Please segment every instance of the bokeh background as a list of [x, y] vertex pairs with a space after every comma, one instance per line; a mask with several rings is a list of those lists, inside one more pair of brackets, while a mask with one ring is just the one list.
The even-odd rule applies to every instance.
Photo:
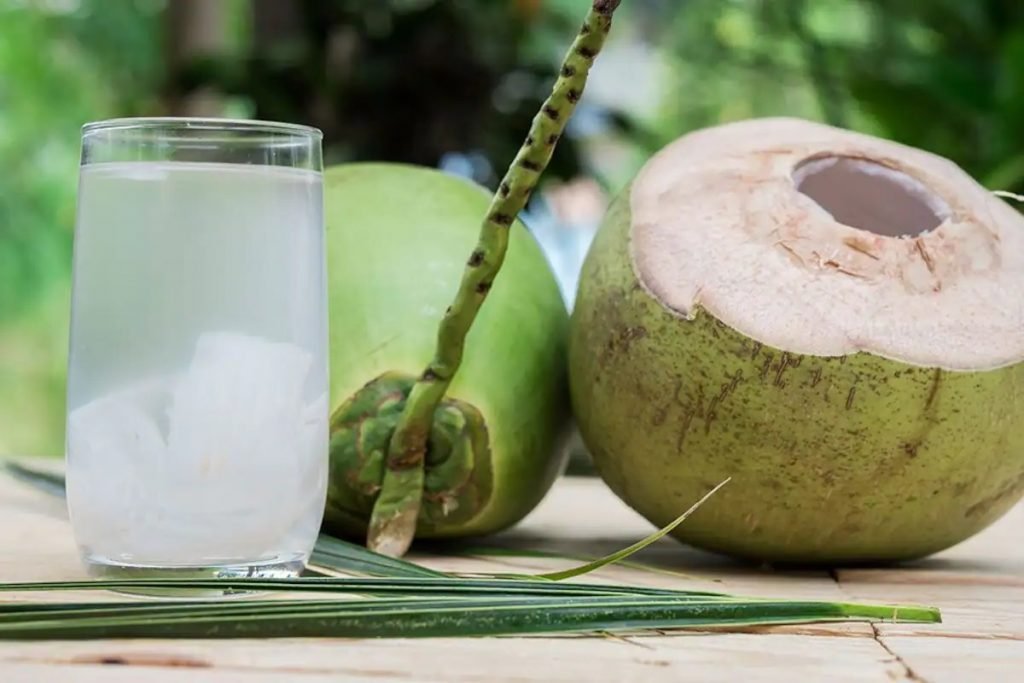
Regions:
[[[328, 163], [359, 159], [393, 160], [438, 166], [491, 185], [514, 154], [588, 0], [0, 0], [0, 453], [57, 454], [63, 451], [64, 384], [71, 258], [80, 126], [87, 121], [120, 116], [199, 115], [264, 118], [312, 124], [324, 130]], [[569, 294], [575, 264], [608, 199], [654, 150], [688, 130], [730, 120], [781, 113], [815, 119], [903, 141], [951, 157], [991, 189], [1024, 191], [1024, 3], [1020, 0], [624, 0], [611, 41], [528, 219], [560, 271]]]

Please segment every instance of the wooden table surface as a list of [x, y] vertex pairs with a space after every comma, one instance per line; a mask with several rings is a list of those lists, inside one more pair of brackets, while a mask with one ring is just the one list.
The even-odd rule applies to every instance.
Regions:
[[[930, 604], [941, 607], [945, 621], [941, 625], [833, 624], [749, 629], [742, 632], [593, 637], [378, 640], [324, 639], [185, 641], [0, 642], [0, 683], [101, 681], [209, 683], [279, 681], [434, 681], [457, 682], [539, 681], [945, 681], [1024, 681], [1024, 504], [982, 534], [927, 561], [895, 568], [782, 571], [742, 565], [665, 540], [644, 551], [638, 559], [648, 566], [670, 569], [673, 573], [617, 567], [601, 570], [600, 579], [656, 586], [715, 590], [767, 597]], [[652, 531], [649, 525], [615, 498], [597, 479], [564, 478], [525, 523], [487, 544], [558, 551], [567, 556], [594, 557], [628, 545]], [[58, 580], [82, 577], [62, 502], [0, 474], [0, 581]], [[573, 564], [562, 560], [509, 557], [482, 559], [418, 555], [412, 558], [435, 568], [472, 571], [546, 570]], [[27, 596], [6, 594], [0, 600], [18, 600]]]

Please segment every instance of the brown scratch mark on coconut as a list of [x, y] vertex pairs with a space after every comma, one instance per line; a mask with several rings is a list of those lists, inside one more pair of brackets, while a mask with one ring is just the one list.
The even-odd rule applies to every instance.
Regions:
[[930, 389], [924, 406], [926, 411], [930, 411], [936, 399], [940, 387], [942, 372], [940, 368], [934, 368]]
[[783, 380], [784, 373], [789, 368], [798, 368], [802, 361], [802, 357], [792, 355], [786, 352], [783, 352], [779, 363], [777, 367], [776, 374], [773, 384], [777, 387], [783, 388], [787, 385]]
[[602, 330], [603, 341], [600, 345], [599, 367], [606, 367], [611, 363], [619, 346], [619, 339], [625, 329], [630, 329], [623, 318], [622, 311], [626, 307], [628, 300], [628, 292], [621, 290], [613, 290], [593, 312], [593, 328]]
[[811, 376], [811, 380], [810, 387], [813, 388], [817, 386], [820, 382], [822, 377], [822, 369], [819, 367], [813, 370]]
[[683, 382], [682, 376], [677, 376], [677, 380], [673, 396], [673, 401], [682, 408], [687, 409], [688, 407], [684, 401], [682, 396]]
[[773, 354], [769, 353], [766, 353], [760, 370], [759, 377], [761, 381], [765, 380], [772, 366]]
[[760, 342], [754, 342], [751, 355], [751, 360], [755, 360], [762, 350], [763, 346]]
[[737, 370], [736, 374], [732, 378], [729, 384], [729, 392], [730, 394], [734, 392], [743, 378], [742, 370]]
[[958, 482], [953, 486], [953, 493], [954, 497], [960, 497], [967, 493], [976, 483], [976, 479], [969, 479], [971, 480]]
[[856, 386], [850, 388], [848, 395], [846, 400], [845, 407], [848, 410], [852, 409], [856, 392]]
[[924, 247], [922, 240], [919, 238], [915, 240], [915, 247], [929, 271], [930, 273], [935, 274], [934, 262], [933, 258]]
[[867, 279], [866, 275], [841, 267], [836, 267], [837, 272], [853, 277], [861, 279]]
[[830, 469], [828, 470], [822, 470], [818, 472], [824, 487], [830, 490], [834, 488], [836, 479], [836, 473]]
[[[788, 144], [780, 147], [774, 147], [752, 150], [752, 153], [761, 158], [771, 158], [779, 156], [788, 156], [793, 154], [794, 148]], [[713, 482], [712, 487], [715, 486]]]
[[852, 250], [862, 254], [874, 260], [878, 260], [881, 258], [871, 251], [871, 244], [858, 237], [848, 237], [843, 239], [843, 243]]
[[675, 379], [675, 383], [671, 398], [662, 404], [655, 412], [652, 419], [652, 426], [657, 427], [663, 425], [667, 417], [670, 409], [674, 402], [677, 404], [680, 402], [679, 396], [683, 383], [682, 377], [678, 376]]
[[634, 341], [646, 338], [648, 334], [646, 327], [639, 325], [627, 328], [622, 336], [624, 351], [629, 351], [631, 346]]
[[856, 277], [862, 279], [868, 279], [865, 275], [852, 270], [844, 266], [833, 258], [822, 260], [821, 255], [816, 252], [811, 252], [819, 259], [819, 266], [833, 269], [837, 272], [853, 277]]
[[907, 442], [902, 444], [902, 448], [908, 457], [912, 459], [917, 457], [918, 449], [921, 445], [919, 441], [915, 441], [911, 442]]
[[717, 409], [736, 389], [739, 383], [742, 379], [742, 371], [738, 371], [728, 382], [722, 384], [719, 394], [712, 398], [709, 404], [705, 420], [705, 435], [710, 432], [711, 425], [717, 417]]
[[705, 389], [703, 384], [697, 384], [696, 409], [696, 414], [702, 417], [705, 415], [704, 407]]
[[785, 241], [779, 240], [775, 244], [785, 250], [796, 265], [803, 266], [807, 265], [805, 261], [798, 252], [788, 245]]
[[717, 397], [712, 399], [709, 405], [708, 411], [704, 419], [704, 431], [705, 435], [709, 435], [712, 424], [717, 418], [717, 413], [715, 412]]
[[694, 417], [703, 414], [703, 396], [704, 394], [703, 385], [698, 385], [697, 390], [697, 406], [692, 406], [685, 403], [681, 395], [682, 383], [680, 383], [680, 387], [675, 396], [676, 402], [684, 408], [683, 417], [681, 421], [676, 443], [676, 451], [681, 452]]
[[775, 367], [775, 374], [772, 384], [777, 387], [782, 386], [782, 377], [788, 365], [788, 352], [783, 351], [781, 355], [778, 363]]
[[676, 444], [676, 452], [681, 453], [694, 416], [693, 411], [689, 411], [684, 414], [677, 437]]
[[1000, 507], [1004, 504], [1008, 505], [1016, 500], [1024, 486], [1024, 472], [1021, 472], [1018, 476], [1010, 480], [995, 493], [968, 507], [964, 514], [965, 517], [984, 516], [988, 516], [992, 509]]

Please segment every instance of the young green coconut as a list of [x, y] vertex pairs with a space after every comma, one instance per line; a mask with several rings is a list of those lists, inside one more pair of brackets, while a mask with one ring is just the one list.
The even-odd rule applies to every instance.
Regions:
[[[332, 405], [331, 474], [325, 524], [329, 531], [350, 536], [364, 533], [384, 472], [387, 442], [401, 414], [409, 390], [435, 343], [436, 327], [476, 241], [480, 218], [490, 199], [482, 188], [462, 179], [430, 169], [394, 164], [351, 164], [327, 170], [325, 181], [329, 254]], [[502, 276], [488, 295], [489, 301], [469, 336], [461, 370], [435, 414], [426, 465], [424, 500], [416, 533], [424, 537], [490, 533], [517, 521], [537, 504], [564, 463], [563, 441], [569, 412], [565, 358], [568, 317], [554, 278], [541, 251], [524, 226], [513, 224]], [[395, 201], [395, 188], [401, 188], [402, 201]]]
[[578, 423], [602, 476], [625, 501], [660, 526], [712, 484], [732, 476], [730, 485], [674, 532], [679, 538], [701, 547], [758, 560], [827, 562], [888, 561], [924, 556], [961, 541], [1002, 516], [1024, 493], [1024, 218], [944, 158], [875, 138], [799, 120], [773, 119], [739, 122], [686, 135], [653, 157], [613, 205], [586, 261], [570, 331], [570, 383]]
[[[324, 528], [340, 534], [368, 533], [368, 546], [382, 553], [401, 556], [416, 535], [429, 538], [487, 534], [513, 524], [537, 505], [565, 461], [561, 446], [567, 415], [564, 362], [565, 311], [554, 279], [539, 249], [516, 219], [534, 189], [583, 90], [590, 67], [605, 41], [618, 0], [594, 0], [553, 88], [489, 207], [480, 189], [437, 172], [392, 165], [355, 165], [327, 170], [325, 200], [329, 256], [332, 387], [331, 470]], [[478, 325], [472, 325], [485, 298], [492, 300]], [[511, 275], [494, 282], [502, 263]]]

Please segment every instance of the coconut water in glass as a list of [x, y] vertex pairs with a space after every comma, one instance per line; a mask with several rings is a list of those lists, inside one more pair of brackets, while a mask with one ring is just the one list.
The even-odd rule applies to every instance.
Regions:
[[89, 571], [96, 576], [293, 576], [301, 571], [318, 534], [326, 494], [328, 419], [327, 324], [320, 132], [312, 128], [267, 122], [188, 119], [125, 119], [90, 124], [84, 127], [75, 241], [66, 436], [68, 505], [76, 540]]

